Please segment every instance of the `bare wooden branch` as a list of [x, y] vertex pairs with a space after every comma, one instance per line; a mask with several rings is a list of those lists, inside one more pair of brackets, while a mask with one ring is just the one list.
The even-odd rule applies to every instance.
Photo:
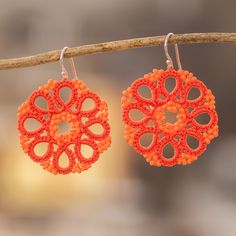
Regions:
[[[65, 57], [69, 58], [70, 57], [93, 54], [97, 53], [115, 51], [127, 50], [127, 49], [147, 47], [158, 46], [162, 45], [164, 43], [165, 35], [163, 36], [159, 36], [139, 38], [124, 40], [115, 41], [95, 44], [81, 46], [77, 47], [69, 48], [65, 53]], [[177, 34], [171, 37], [169, 41], [170, 44], [176, 43], [181, 44], [204, 43], [236, 43], [236, 33], [191, 33], [187, 34]], [[36, 55], [18, 58], [6, 59], [0, 59], [0, 70], [24, 67], [28, 67], [46, 63], [58, 61], [60, 54], [61, 50], [48, 51], [50, 52], [41, 53]]]

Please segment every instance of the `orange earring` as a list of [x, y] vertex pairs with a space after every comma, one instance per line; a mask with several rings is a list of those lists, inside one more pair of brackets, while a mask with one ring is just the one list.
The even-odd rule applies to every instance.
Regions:
[[[53, 80], [49, 80], [48, 83], [40, 87], [32, 93], [30, 97], [18, 108], [18, 129], [20, 133], [20, 142], [24, 151], [33, 161], [38, 163], [46, 170], [54, 174], [60, 174], [79, 173], [90, 168], [93, 163], [97, 161], [100, 155], [103, 151], [107, 150], [111, 142], [110, 131], [110, 127], [108, 123], [108, 110], [107, 103], [94, 93], [90, 91], [82, 81], [77, 79], [74, 62], [71, 58], [73, 71], [75, 77], [72, 81], [68, 79], [68, 75], [63, 62], [64, 53], [69, 48], [65, 47], [62, 51], [60, 57], [60, 61], [62, 69], [62, 81]], [[35, 130], [27, 129], [25, 123], [30, 119], [35, 119], [41, 126]], [[63, 122], [69, 124], [71, 128], [67, 133], [58, 134], [59, 125]], [[43, 155], [38, 155], [35, 150], [42, 143], [47, 144], [47, 149]], [[61, 92], [63, 88], [69, 89], [71, 94], [66, 103], [61, 96]], [[64, 153], [68, 160], [68, 166], [60, 166], [60, 158]], [[38, 106], [36, 102], [38, 98], [43, 99], [47, 105], [47, 109]], [[93, 104], [92, 108], [88, 110], [84, 110], [84, 105], [87, 100], [92, 100]], [[95, 124], [102, 127], [102, 133], [95, 133], [92, 128]], [[91, 155], [83, 154], [82, 146], [91, 149]]]
[[[147, 162], [154, 166], [165, 166], [170, 167], [178, 164], [183, 165], [190, 164], [197, 159], [206, 149], [211, 140], [218, 136], [218, 117], [215, 108], [215, 98], [210, 89], [208, 89], [204, 83], [199, 80], [190, 72], [182, 69], [179, 57], [178, 46], [175, 44], [176, 57], [179, 69], [175, 71], [167, 46], [169, 37], [174, 34], [170, 33], [165, 38], [164, 48], [167, 59], [167, 70], [159, 70], [155, 69], [134, 82], [131, 86], [124, 91], [121, 101], [123, 112], [123, 120], [125, 124], [125, 138], [130, 145], [134, 147], [137, 152], [144, 156]], [[141, 89], [143, 86], [148, 89], [151, 95], [150, 97], [142, 96]], [[203, 114], [208, 116], [209, 122], [203, 124], [200, 121]], [[144, 144], [145, 136], [150, 135], [152, 139], [148, 145]], [[175, 86], [170, 90], [167, 86], [168, 81], [175, 81]], [[139, 119], [133, 117], [132, 113], [138, 111], [143, 117]], [[166, 148], [172, 149], [173, 153], [170, 157], [164, 153]], [[193, 99], [191, 97], [192, 90], [198, 91], [198, 96]], [[171, 114], [174, 115], [175, 121], [167, 121]], [[191, 140], [195, 141], [194, 146]]]

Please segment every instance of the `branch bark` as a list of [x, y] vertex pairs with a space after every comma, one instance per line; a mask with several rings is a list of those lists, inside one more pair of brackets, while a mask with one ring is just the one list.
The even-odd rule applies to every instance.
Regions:
[[[146, 47], [159, 46], [164, 43], [165, 35], [161, 36], [158, 36], [139, 38], [124, 40], [93, 44], [70, 48], [66, 51], [64, 56], [67, 58], [72, 57], [92, 54], [104, 52], [117, 51], [126, 50], [134, 48], [141, 48]], [[176, 43], [181, 44], [206, 43], [236, 43], [236, 33], [191, 33], [187, 34], [177, 34], [171, 37], [168, 44], [172, 44]], [[8, 69], [34, 66], [51, 62], [54, 62], [59, 60], [61, 50], [55, 50], [30, 56], [17, 58], [5, 59], [0, 59], [0, 70]]]

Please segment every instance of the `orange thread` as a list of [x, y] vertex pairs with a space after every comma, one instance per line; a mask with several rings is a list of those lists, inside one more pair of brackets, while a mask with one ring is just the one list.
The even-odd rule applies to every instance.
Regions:
[[[64, 79], [60, 81], [49, 80], [48, 83], [42, 86], [37, 90], [32, 93], [28, 100], [21, 105], [18, 110], [18, 129], [20, 133], [20, 141], [23, 151], [29, 155], [32, 160], [40, 164], [42, 168], [54, 174], [60, 174], [79, 173], [90, 168], [94, 162], [98, 160], [99, 156], [103, 151], [107, 150], [111, 143], [110, 131], [110, 127], [108, 123], [108, 110], [107, 103], [98, 96], [90, 91], [82, 81], [76, 79], [72, 80]], [[25, 126], [25, 121], [30, 118], [36, 120], [40, 123], [41, 127], [36, 130], [32, 131], [27, 130]], [[58, 134], [59, 125], [62, 121], [69, 123], [71, 127], [70, 131], [62, 134]], [[41, 143], [47, 143], [48, 147], [45, 153], [39, 156], [35, 152], [35, 147]], [[63, 101], [60, 95], [60, 91], [64, 88], [70, 88], [71, 95], [67, 102]], [[64, 152], [68, 158], [69, 165], [65, 167], [61, 167], [59, 163], [60, 157]], [[103, 134], [95, 134], [90, 128], [93, 124], [98, 124], [102, 126], [103, 130]], [[85, 157], [81, 150], [82, 145], [89, 146], [93, 152], [90, 157]], [[36, 105], [35, 100], [41, 96], [47, 103], [47, 110]], [[83, 110], [82, 106], [86, 99], [90, 99], [94, 102], [94, 106], [89, 110]], [[82, 118], [86, 118], [85, 122]]]
[[[153, 72], [144, 75], [144, 77], [137, 80], [128, 88], [124, 91], [121, 100], [121, 106], [123, 110], [123, 120], [125, 124], [124, 136], [128, 143], [135, 148], [137, 152], [143, 155], [147, 162], [154, 166], [173, 166], [177, 164], [185, 165], [190, 164], [194, 161], [206, 150], [206, 146], [211, 142], [211, 140], [218, 136], [218, 117], [215, 108], [215, 98], [210, 90], [189, 71], [181, 70], [176, 71], [170, 66], [166, 71], [154, 69]], [[201, 124], [196, 121], [196, 117], [206, 112], [210, 118], [209, 124]], [[169, 144], [174, 148], [174, 155], [169, 158], [163, 155], [164, 147]], [[130, 112], [133, 110], [137, 110], [144, 114], [144, 118], [137, 120], [131, 119]], [[140, 86], [146, 86], [151, 92], [151, 98], [146, 98], [139, 93]], [[141, 139], [144, 134], [152, 134], [152, 142], [147, 146], [142, 145]], [[172, 91], [168, 91], [165, 83], [168, 78], [173, 78], [175, 81], [175, 86]], [[167, 122], [165, 112], [169, 112], [176, 113], [176, 121], [173, 123]], [[198, 89], [200, 93], [198, 97], [194, 99], [187, 98], [192, 87]], [[198, 147], [192, 149], [186, 141], [189, 136], [198, 141]]]

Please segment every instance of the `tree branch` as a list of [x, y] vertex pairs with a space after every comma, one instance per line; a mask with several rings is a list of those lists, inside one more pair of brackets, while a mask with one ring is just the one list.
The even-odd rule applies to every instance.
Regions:
[[[101, 43], [81, 46], [77, 47], [69, 48], [65, 53], [65, 57], [69, 58], [70, 57], [93, 54], [97, 53], [115, 51], [127, 50], [127, 49], [147, 47], [158, 46], [162, 45], [164, 43], [165, 35], [163, 36], [159, 36], [139, 38], [124, 40]], [[204, 43], [236, 43], [236, 33], [191, 33], [187, 34], [177, 34], [171, 37], [168, 44], [172, 44], [176, 43], [181, 44]], [[28, 67], [46, 63], [58, 61], [59, 59], [61, 50], [55, 50], [31, 56], [16, 58], [8, 59], [4, 59], [0, 60], [0, 70], [16, 68], [24, 67]]]

